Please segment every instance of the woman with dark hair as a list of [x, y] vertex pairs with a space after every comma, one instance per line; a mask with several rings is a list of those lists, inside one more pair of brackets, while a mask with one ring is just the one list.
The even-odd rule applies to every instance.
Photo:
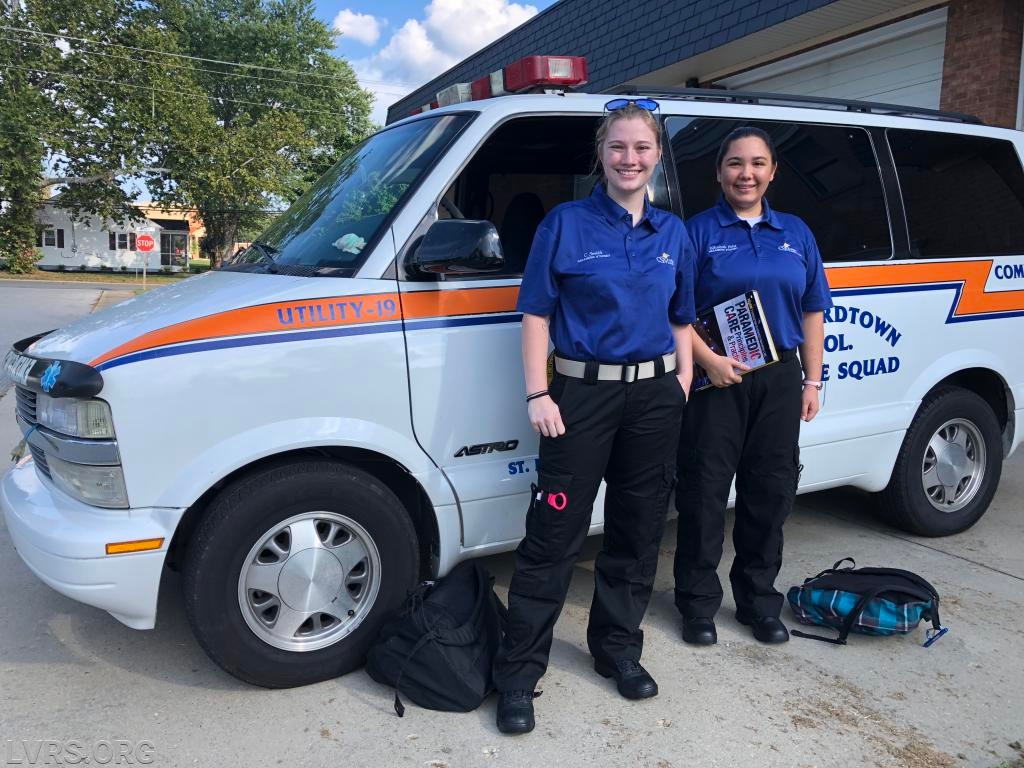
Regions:
[[735, 556], [729, 575], [739, 623], [751, 626], [755, 639], [767, 643], [785, 643], [790, 634], [779, 618], [784, 598], [773, 586], [782, 564], [783, 525], [792, 507], [799, 478], [799, 424], [814, 418], [819, 409], [824, 334], [823, 311], [832, 305], [820, 254], [811, 231], [798, 217], [773, 210], [764, 195], [778, 168], [777, 152], [769, 135], [756, 127], [739, 127], [722, 141], [715, 165], [723, 194], [716, 205], [686, 221], [695, 251], [695, 298], [698, 315], [747, 291], [757, 289], [781, 361], [745, 375], [747, 367], [713, 351], [694, 334], [693, 359], [706, 370], [713, 386], [694, 394], [682, 428], [678, 455], [679, 483], [676, 496], [679, 519], [675, 569], [675, 602], [683, 617], [682, 639], [689, 644], [706, 645], [718, 642], [714, 618], [722, 602], [723, 590], [716, 571], [723, 552], [726, 506], [734, 477], [737, 492], [733, 536]]
[[[602, 179], [588, 198], [558, 206], [540, 224], [528, 259], [517, 306], [522, 313], [523, 358], [528, 416], [540, 436], [539, 468], [509, 590], [507, 630], [494, 664], [494, 682], [500, 696], [495, 720], [502, 733], [525, 733], [534, 729], [533, 691], [545, 671], [555, 624], [566, 596], [575, 563], [590, 526], [592, 506], [603, 478], [606, 482], [603, 547], [595, 562], [595, 585], [587, 636], [597, 673], [615, 679], [619, 693], [630, 700], [656, 696], [658, 685], [640, 664], [643, 636], [640, 624], [650, 600], [673, 475], [679, 427], [692, 375], [690, 338], [693, 309], [691, 246], [681, 219], [651, 206], [645, 190], [661, 157], [661, 127], [652, 113], [658, 104], [648, 99], [610, 101], [595, 138]], [[547, 381], [548, 338], [555, 348], [553, 380]]]

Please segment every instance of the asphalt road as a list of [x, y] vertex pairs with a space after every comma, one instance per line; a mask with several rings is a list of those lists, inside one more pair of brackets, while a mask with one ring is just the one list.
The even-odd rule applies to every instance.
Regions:
[[[0, 280], [0, 360], [14, 342], [41, 332], [56, 328], [89, 313], [100, 297], [103, 287], [93, 284], [55, 283]], [[0, 376], [0, 396], [11, 386], [10, 380]]]
[[[927, 650], [922, 648], [923, 629], [902, 638], [853, 637], [845, 648], [796, 638], [777, 648], [758, 645], [734, 619], [728, 597], [719, 618], [719, 645], [695, 649], [682, 644], [672, 597], [671, 568], [676, 528], [671, 522], [662, 547], [655, 594], [646, 619], [644, 662], [661, 684], [658, 698], [628, 703], [594, 673], [584, 638], [598, 541], [591, 539], [578, 565], [562, 617], [556, 627], [550, 667], [537, 702], [538, 730], [524, 737], [503, 737], [494, 726], [494, 698], [468, 715], [431, 712], [409, 705], [403, 720], [392, 711], [392, 691], [371, 681], [363, 672], [299, 689], [272, 692], [247, 686], [221, 672], [195, 643], [184, 615], [178, 575], [166, 573], [156, 629], [144, 632], [128, 629], [103, 612], [66, 599], [42, 584], [16, 556], [4, 525], [0, 527], [0, 765], [30, 764], [32, 752], [77, 741], [96, 764], [121, 740], [137, 762], [157, 766], [401, 766], [435, 768], [470, 766], [616, 766], [710, 766], [988, 768], [1022, 757], [1018, 746], [1024, 739], [1024, 649], [1020, 629], [1024, 603], [1024, 452], [1005, 462], [1001, 487], [987, 515], [967, 533], [938, 540], [907, 536], [870, 517], [865, 494], [841, 490], [800, 497], [786, 529], [786, 560], [778, 583], [783, 589], [851, 554], [862, 565], [897, 565], [920, 573], [937, 585], [949, 634]], [[17, 441], [11, 393], [0, 399], [0, 466], [6, 466], [6, 449]], [[512, 572], [510, 554], [485, 559], [503, 595]], [[727, 541], [721, 575], [725, 583], [731, 549]]]

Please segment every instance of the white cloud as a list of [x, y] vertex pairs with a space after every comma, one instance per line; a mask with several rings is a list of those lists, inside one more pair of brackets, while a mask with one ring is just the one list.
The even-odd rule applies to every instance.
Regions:
[[347, 37], [367, 45], [375, 45], [380, 37], [382, 27], [386, 22], [368, 14], [361, 14], [348, 9], [343, 9], [337, 15], [332, 24], [334, 31], [338, 32]]
[[387, 106], [526, 21], [538, 12], [535, 6], [500, 0], [432, 0], [425, 6], [422, 20], [409, 19], [393, 33], [387, 43], [371, 56], [351, 62], [365, 87], [377, 94], [374, 116], [380, 115], [378, 122], [383, 123]]

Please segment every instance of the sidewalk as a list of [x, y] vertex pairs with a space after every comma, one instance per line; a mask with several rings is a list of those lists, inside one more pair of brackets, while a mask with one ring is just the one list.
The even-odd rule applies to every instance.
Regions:
[[142, 292], [142, 288], [134, 288], [132, 289], [106, 289], [101, 291], [99, 297], [90, 311], [94, 313], [115, 305], [132, 298]]

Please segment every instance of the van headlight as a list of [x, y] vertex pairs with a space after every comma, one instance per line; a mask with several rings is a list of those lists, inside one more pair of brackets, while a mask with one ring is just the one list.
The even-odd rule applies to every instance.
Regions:
[[36, 401], [36, 417], [40, 425], [59, 433], [81, 438], [100, 439], [100, 438], [113, 439], [115, 435], [111, 412], [108, 404], [104, 401], [96, 399], [62, 398], [54, 398], [44, 394], [38, 394]]
[[48, 454], [46, 459], [51, 479], [57, 487], [74, 498], [87, 504], [108, 508], [128, 508], [128, 498], [121, 466], [105, 466], [74, 464]]

